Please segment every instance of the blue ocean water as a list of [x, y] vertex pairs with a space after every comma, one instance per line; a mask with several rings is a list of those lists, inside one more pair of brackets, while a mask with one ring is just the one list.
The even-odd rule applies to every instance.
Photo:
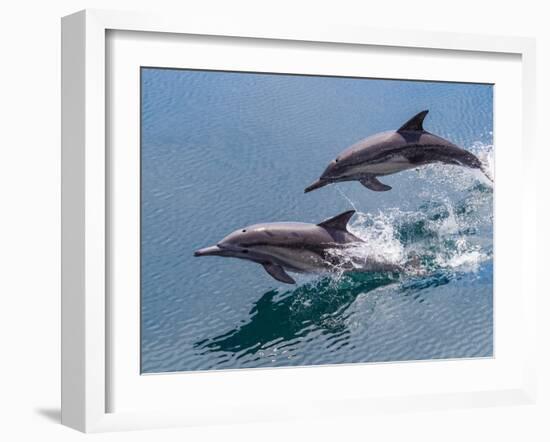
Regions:
[[[470, 170], [451, 166], [434, 165], [382, 178], [394, 189], [388, 192], [372, 192], [357, 183], [340, 183], [304, 195], [303, 189], [319, 176], [327, 164], [345, 147], [376, 132], [395, 129], [420, 110], [430, 109], [424, 128], [474, 152], [491, 168], [493, 156], [493, 90], [491, 85], [220, 72], [143, 68], [141, 83], [141, 368], [143, 373], [365, 362], [394, 361], [493, 356], [493, 193], [491, 185]], [[215, 243], [232, 231], [251, 224], [274, 221], [296, 221], [316, 223], [351, 208], [357, 209], [349, 230], [366, 240], [365, 253], [401, 263], [411, 253], [420, 258], [423, 272], [416, 274], [293, 275], [299, 284], [291, 286], [276, 282], [258, 265], [240, 260], [217, 257], [194, 258], [192, 251]]]

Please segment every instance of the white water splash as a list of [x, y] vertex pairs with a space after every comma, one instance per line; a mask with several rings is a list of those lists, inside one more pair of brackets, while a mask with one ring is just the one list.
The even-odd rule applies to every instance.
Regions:
[[405, 249], [397, 237], [394, 222], [399, 211], [391, 211], [387, 213], [380, 212], [376, 215], [361, 212], [357, 212], [356, 217], [349, 227], [350, 232], [362, 239], [364, 243], [354, 246], [352, 250], [359, 253], [364, 257], [376, 261], [397, 264], [403, 263], [405, 256]]
[[[344, 249], [336, 249], [332, 252], [341, 264], [334, 269], [338, 278], [351, 268], [376, 271], [377, 263], [380, 271], [384, 271], [384, 266], [404, 269], [408, 274], [443, 269], [465, 272], [477, 272], [481, 264], [492, 257], [492, 245], [483, 242], [476, 233], [481, 229], [490, 228], [492, 221], [492, 193], [472, 186], [464, 198], [454, 202], [447, 196], [434, 195], [426, 204], [416, 211], [405, 211], [395, 208], [374, 214], [358, 211], [349, 226], [350, 232], [365, 241]], [[410, 262], [416, 258], [424, 263], [419, 266], [411, 267]]]
[[450, 269], [459, 270], [463, 272], [477, 272], [481, 263], [489, 259], [489, 256], [479, 250], [473, 249], [475, 250], [470, 250], [454, 253], [449, 256], [445, 256], [441, 254], [437, 256], [437, 261], [440, 267]]
[[376, 215], [362, 212], [356, 212], [356, 217], [348, 227], [350, 232], [364, 241], [353, 244], [345, 248], [335, 248], [329, 252], [335, 263], [332, 271], [334, 278], [337, 282], [347, 271], [353, 270], [368, 271], [394, 271], [402, 267], [406, 259], [405, 249], [397, 237], [393, 222], [394, 214], [381, 212]]
[[[475, 234], [481, 229], [491, 229], [492, 220], [492, 183], [479, 171], [461, 167], [437, 165], [422, 167], [413, 178], [425, 180], [432, 191], [425, 197], [425, 201], [418, 210], [410, 211], [394, 208], [376, 213], [362, 212], [356, 203], [337, 187], [339, 193], [357, 213], [348, 226], [349, 231], [364, 241], [345, 248], [336, 248], [330, 251], [335, 263], [331, 272], [334, 283], [338, 282], [345, 273], [351, 270], [376, 271], [393, 271], [397, 269], [402, 273], [418, 275], [440, 270], [463, 272], [477, 272], [481, 264], [492, 258], [492, 243]], [[475, 143], [469, 150], [479, 157], [490, 177], [494, 176], [494, 157], [492, 144]], [[312, 276], [299, 276], [298, 283], [312, 283]], [[479, 182], [486, 186], [480, 188]]]

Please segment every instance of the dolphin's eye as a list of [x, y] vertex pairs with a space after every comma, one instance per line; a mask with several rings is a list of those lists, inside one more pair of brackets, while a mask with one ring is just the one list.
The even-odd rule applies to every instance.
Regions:
[[248, 249], [244, 249], [243, 248], [242, 253], [246, 253], [245, 254], [249, 252]]
[[339, 160], [337, 157], [335, 160], [336, 164]]
[[244, 229], [243, 228], [242, 233], [246, 233], [246, 229]]

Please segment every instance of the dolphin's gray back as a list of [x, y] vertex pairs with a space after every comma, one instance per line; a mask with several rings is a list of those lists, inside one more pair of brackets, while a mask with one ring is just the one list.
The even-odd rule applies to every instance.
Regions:
[[341, 244], [362, 241], [347, 231], [327, 228], [318, 225], [306, 223], [286, 222], [277, 222], [252, 225], [246, 228], [248, 232], [245, 244], [251, 247], [261, 245], [266, 245], [283, 247], [304, 248], [318, 248], [334, 246], [334, 244]]

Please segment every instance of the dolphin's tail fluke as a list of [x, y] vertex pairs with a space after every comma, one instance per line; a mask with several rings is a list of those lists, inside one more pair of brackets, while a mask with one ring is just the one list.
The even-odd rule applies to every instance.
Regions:
[[489, 170], [483, 165], [482, 165], [480, 169], [481, 171], [488, 180], [492, 183], [494, 183], [494, 180]]
[[468, 167], [475, 170], [479, 170], [483, 175], [484, 177], [488, 179], [491, 184], [495, 183], [491, 171], [490, 166], [488, 162], [485, 158], [479, 158], [473, 154], [468, 152], [468, 154], [465, 159], [462, 163], [463, 166]]

